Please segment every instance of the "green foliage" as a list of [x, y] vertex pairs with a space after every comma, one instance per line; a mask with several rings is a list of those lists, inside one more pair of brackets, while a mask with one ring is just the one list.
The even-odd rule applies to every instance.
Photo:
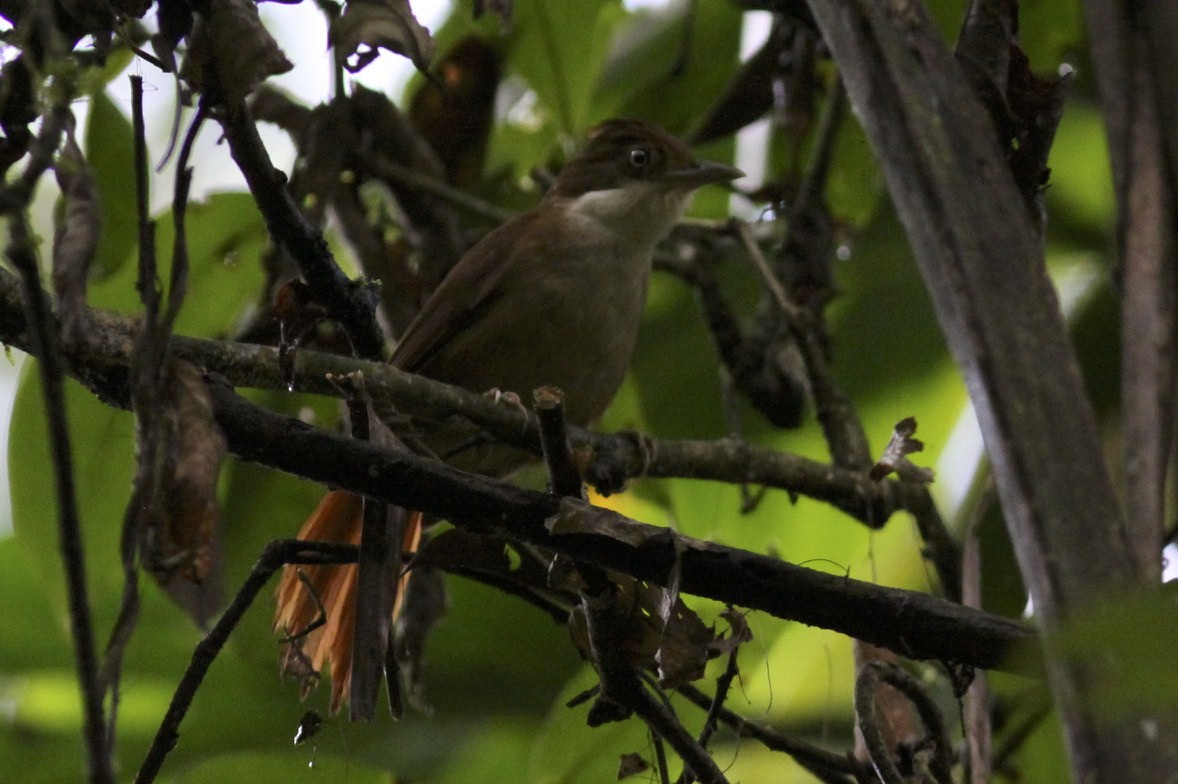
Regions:
[[128, 257], [136, 242], [135, 179], [129, 174], [134, 171], [134, 157], [130, 122], [114, 103], [105, 91], [97, 91], [90, 103], [90, 112], [85, 137], [86, 156], [94, 171], [101, 197], [102, 229], [95, 266], [99, 275], [114, 273]]
[[[299, 705], [293, 685], [279, 683], [268, 596], [264, 593], [209, 673], [165, 768], [165, 781], [383, 781], [396, 780], [573, 782], [613, 780], [620, 755], [631, 751], [653, 760], [649, 738], [636, 720], [588, 730], [583, 707], [566, 709], [565, 702], [595, 682], [562, 628], [527, 605], [481, 585], [450, 578], [451, 608], [428, 648], [427, 696], [436, 714], [356, 726], [332, 718], [306, 747], [290, 741], [306, 706], [326, 713], [324, 689]], [[667, 12], [625, 12], [620, 2], [518, 1], [506, 45], [508, 71], [535, 93], [531, 119], [497, 126], [487, 169], [520, 175], [562, 154], [564, 143], [604, 117], [621, 114], [652, 117], [681, 133], [705, 111], [736, 69], [741, 17], [734, 2], [699, 1], [685, 67], [675, 70], [683, 29], [680, 5]], [[863, 135], [851, 117], [838, 139], [827, 195], [852, 252], [837, 268], [840, 293], [830, 310], [836, 378], [857, 405], [874, 449], [882, 448], [896, 420], [915, 414], [928, 450], [917, 457], [958, 487], [970, 485], [972, 469], [939, 463], [947, 439], [968, 412], [963, 384], [948, 353]], [[56, 511], [39, 381], [30, 361], [17, 397], [8, 440], [15, 534], [0, 542], [0, 593], [8, 609], [0, 643], [0, 781], [76, 781], [83, 764], [77, 730], [80, 720], [55, 527]], [[644, 521], [839, 574], [922, 590], [931, 584], [911, 522], [901, 515], [874, 534], [826, 505], [771, 491], [753, 511], [742, 515], [740, 488], [685, 480], [643, 480], [604, 502]], [[667, 438], [720, 438], [728, 433], [716, 360], [691, 291], [678, 278], [655, 278], [633, 371], [602, 428], [634, 427]], [[753, 614], [754, 640], [741, 651], [742, 676], [728, 705], [745, 716], [847, 746], [852, 671], [850, 642], [836, 634]], [[90, 586], [100, 645], [114, 620], [121, 588], [117, 541], [134, 467], [133, 420], [71, 383], [67, 391]], [[266, 231], [247, 193], [218, 193], [188, 207], [189, 288], [176, 332], [211, 337], [226, 335], [259, 296]], [[1102, 129], [1090, 96], [1080, 93], [1059, 132], [1053, 166], [1049, 252], [1057, 265], [1102, 260], [1113, 209]], [[85, 144], [102, 192], [104, 230], [90, 304], [134, 314], [140, 310], [134, 286], [137, 253], [129, 123], [104, 92], [93, 98]], [[144, 608], [126, 663], [118, 753], [123, 778], [136, 768], [201, 633], [144, 577]], [[223, 591], [234, 592], [267, 540], [293, 535], [322, 488], [259, 467], [230, 460], [221, 476]], [[1023, 41], [1037, 68], [1052, 69], [1060, 55], [1083, 47], [1077, 1], [1026, 4]], [[714, 748], [736, 781], [811, 781], [785, 758], [722, 732]], [[999, 519], [983, 527], [988, 606], [1015, 615], [1026, 605]], [[766, 446], [827, 459], [821, 432], [812, 421], [796, 433], [773, 430], [748, 406], [739, 409], [743, 436]], [[1014, 759], [1028, 781], [1063, 781], [1058, 728], [1049, 720]], [[1151, 657], [1167, 658], [1176, 641], [1139, 633], [1123, 638], [1124, 666], [1135, 678], [1150, 673]], [[333, 426], [337, 409], [327, 401], [259, 392], [254, 399], [292, 415], [305, 408], [323, 426]], [[758, 282], [750, 268], [733, 263], [721, 270], [727, 292], [746, 305]], [[171, 215], [158, 215], [157, 253], [165, 286], [173, 236]], [[1118, 625], [1103, 616], [1070, 640], [1083, 651]], [[1007, 677], [992, 684], [1002, 701], [1022, 698], [1027, 682]], [[1139, 607], [1140, 630], [1157, 629], [1172, 608]], [[947, 33], [955, 32], [962, 4], [933, 4]], [[699, 215], [726, 215], [726, 200], [711, 194], [696, 207]], [[676, 708], [693, 731], [702, 723], [699, 710], [676, 700]], [[710, 624], [722, 609], [700, 601], [692, 604]], [[1159, 698], [1173, 703], [1178, 685], [1159, 682]], [[1106, 357], [1110, 346], [1099, 342], [1091, 361]], [[472, 27], [460, 19], [442, 39]], [[726, 141], [707, 153], [731, 153]]]

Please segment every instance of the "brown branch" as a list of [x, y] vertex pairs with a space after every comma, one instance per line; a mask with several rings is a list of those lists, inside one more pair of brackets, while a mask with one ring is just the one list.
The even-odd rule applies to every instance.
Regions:
[[[511, 536], [655, 582], [665, 581], [681, 554], [682, 591], [836, 630], [913, 657], [956, 661], [981, 667], [999, 667], [1011, 646], [1034, 638], [1020, 623], [974, 611], [921, 593], [884, 587], [800, 567], [771, 558], [679, 536], [661, 528], [643, 525], [606, 510], [587, 510], [617, 535], [550, 535], [544, 522], [557, 511], [557, 499], [503, 482], [465, 474], [448, 466], [321, 431], [247, 403], [220, 387], [213, 394], [218, 418], [234, 454], [317, 481], [434, 514], [480, 530], [490, 521], [501, 521]], [[92, 336], [110, 350], [103, 363], [80, 364], [71, 370], [106, 401], [127, 407], [125, 365], [121, 319], [97, 315]], [[410, 399], [439, 411], [477, 410], [480, 396], [394, 371], [390, 366], [353, 360], [349, 369], [361, 369], [374, 396], [378, 377], [399, 383]], [[224, 367], [250, 377], [282, 383], [274, 349], [233, 346]], [[0, 339], [27, 350], [30, 346], [23, 319], [7, 307], [11, 277], [0, 271]], [[859, 479], [818, 463], [800, 470], [815, 483], [848, 481], [852, 495], [862, 487]], [[696, 474], [744, 462], [724, 463], [722, 458], [731, 450], [747, 455], [753, 447], [720, 441], [717, 455]], [[174, 338], [177, 355], [186, 356], [195, 346], [220, 352], [226, 347], [211, 342]], [[669, 451], [697, 452], [708, 458], [704, 443], [689, 442], [681, 449], [672, 444]], [[519, 425], [521, 413], [510, 411], [505, 420]], [[760, 460], [775, 461], [774, 453], [760, 449]], [[327, 362], [342, 361], [338, 356], [318, 355]], [[605, 444], [610, 439], [599, 436], [590, 443]], [[437, 390], [439, 398], [430, 398], [425, 389]]]
[[955, 661], [987, 668], [1007, 666], [1004, 660], [1013, 645], [1034, 639], [1029, 629], [1020, 624], [916, 592], [883, 587], [837, 575], [826, 574], [761, 555], [685, 537], [668, 530], [639, 523], [611, 511], [585, 506], [577, 516], [586, 522], [585, 532], [550, 534], [546, 522], [559, 511], [560, 500], [501, 481], [463, 473], [444, 464], [327, 433], [251, 405], [219, 385], [212, 391], [218, 418], [233, 451], [241, 457], [317, 481], [424, 511], [477, 531], [495, 528], [523, 541], [660, 584], [666, 584], [678, 560], [682, 591], [828, 628], [886, 647], [909, 657]]
[[[593, 455], [587, 469], [587, 480], [604, 492], [617, 491], [630, 477], [685, 478], [765, 485], [827, 502], [873, 528], [881, 528], [896, 510], [910, 509], [917, 515], [927, 514], [925, 489], [889, 479], [876, 484], [861, 474], [797, 455], [760, 447], [737, 439], [703, 440], [661, 440], [629, 434], [605, 435], [569, 427], [574, 447], [589, 447]], [[344, 394], [328, 377], [361, 371], [373, 402], [420, 418], [439, 420], [454, 416], [469, 420], [500, 441], [540, 454], [536, 421], [524, 412], [497, 404], [482, 395], [403, 372], [385, 363], [369, 362], [301, 349], [296, 358], [295, 386], [299, 391], [341, 398]], [[134, 322], [129, 318], [103, 311], [86, 311], [93, 328], [71, 371], [101, 397], [126, 408], [125, 392], [119, 390], [133, 346]], [[286, 391], [289, 383], [274, 348], [177, 336], [172, 338], [173, 355], [226, 377], [237, 386]], [[0, 269], [0, 339], [19, 348], [28, 348], [26, 325], [20, 317], [20, 288], [13, 277]]]
[[[7, 217], [9, 238], [4, 255], [20, 275], [22, 294], [8, 306], [24, 315], [31, 347], [38, 358], [57, 498], [59, 543], [65, 574], [71, 633], [82, 704], [83, 732], [91, 782], [98, 784], [114, 783], [111, 748], [107, 740], [103, 706], [103, 689], [99, 674], [90, 604], [87, 591], [83, 541], [78, 507], [64, 394], [65, 365], [61, 352], [59, 328], [48, 296], [41, 286], [33, 235], [29, 227], [26, 212], [34, 190], [42, 175], [53, 163], [56, 150], [70, 116], [67, 104], [51, 105], [42, 116], [41, 128], [30, 148], [30, 156], [22, 174], [0, 192], [0, 213]], [[42, 8], [38, 18], [47, 39], [56, 34], [47, 9]]]
[[[1152, 585], [1139, 568], [1101, 451], [1102, 440], [1044, 263], [1042, 243], [1009, 167], [997, 132], [921, 3], [867, 0], [810, 0], [810, 5], [882, 167], [952, 354], [961, 367], [992, 462], [1005, 517], [1041, 626], [1057, 628], [1099, 597], [1133, 584]], [[1175, 768], [1175, 744], [1143, 744], [1134, 730], [1111, 731], [1101, 719], [1105, 711], [1090, 687], [1092, 675], [1057, 650], [1048, 658], [1053, 690], [1065, 724], [1076, 779], [1154, 781]], [[1119, 725], [1128, 729], [1155, 715], [1152, 710], [1130, 711]]]
[[368, 359], [381, 359], [385, 353], [384, 338], [376, 319], [378, 295], [369, 284], [350, 281], [335, 261], [321, 232], [305, 218], [290, 195], [285, 174], [274, 167], [247, 106], [241, 105], [223, 108], [218, 117], [232, 156], [242, 173], [274, 241], [284, 249], [298, 265], [306, 282], [334, 319], [343, 325], [358, 355]]
[[542, 452], [549, 474], [549, 492], [558, 497], [584, 498], [582, 478], [573, 462], [563, 407], [563, 392], [553, 387], [543, 387], [533, 391], [534, 408], [537, 415]]
[[1165, 490], [1174, 429], [1175, 372], [1174, 361], [1178, 276], [1174, 257], [1178, 244], [1178, 137], [1172, 124], [1178, 121], [1178, 103], [1167, 88], [1175, 80], [1172, 38], [1178, 30], [1178, 17], [1163, 4], [1132, 4], [1116, 0], [1088, 0], [1084, 5], [1092, 57], [1102, 105], [1117, 205], [1117, 252], [1121, 278], [1122, 318], [1121, 403], [1123, 426], [1126, 519], [1140, 568], [1154, 582], [1160, 581], [1160, 552], [1166, 513]]

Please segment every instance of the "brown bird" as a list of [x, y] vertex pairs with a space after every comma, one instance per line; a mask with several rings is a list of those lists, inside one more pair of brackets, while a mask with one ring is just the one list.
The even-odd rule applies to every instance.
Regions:
[[[546, 384], [563, 389], [568, 422], [588, 426], [603, 413], [620, 386], [634, 350], [655, 247], [681, 217], [695, 189], [707, 184], [727, 182], [744, 174], [731, 166], [696, 160], [685, 143], [644, 121], [617, 119], [604, 122], [591, 131], [584, 149], [569, 161], [539, 205], [487, 234], [459, 260], [406, 330], [390, 361], [399, 368], [479, 392], [494, 389], [524, 393]], [[303, 568], [328, 617], [325, 625], [299, 642], [316, 671], [327, 664], [332, 674], [332, 711], [337, 709], [350, 684], [357, 567], [351, 566]], [[456, 433], [431, 423], [420, 423], [430, 450], [461, 469], [502, 476], [534, 457], [518, 449], [483, 442], [470, 449], [471, 431]], [[331, 491], [305, 523], [298, 537], [305, 540], [359, 542], [362, 498], [347, 491]], [[289, 566], [279, 586], [275, 630], [296, 635], [320, 615], [313, 597]], [[420, 539], [420, 514], [406, 523], [404, 550], [415, 551]]]

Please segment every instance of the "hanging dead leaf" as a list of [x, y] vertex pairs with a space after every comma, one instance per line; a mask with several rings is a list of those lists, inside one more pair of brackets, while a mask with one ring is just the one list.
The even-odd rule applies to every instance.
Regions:
[[413, 14], [408, 0], [350, 0], [341, 15], [332, 22], [329, 32], [329, 42], [336, 54], [337, 61], [352, 73], [360, 71], [376, 58], [381, 47], [409, 58], [420, 71], [426, 71], [435, 51], [435, 43], [428, 29], [421, 25]]
[[741, 645], [752, 640], [753, 636], [744, 612], [732, 607], [727, 607], [719, 616], [729, 623], [729, 628], [726, 634], [717, 635], [713, 640], [709, 648], [710, 655], [714, 657], [730, 653]]
[[209, 17], [199, 16], [189, 38], [189, 48], [179, 74], [194, 90], [203, 91], [211, 84], [218, 84], [225, 90], [228, 106], [235, 107], [264, 80], [271, 76], [287, 72], [294, 68], [263, 24], [253, 0], [211, 0]]
[[908, 417], [896, 424], [891, 437], [880, 459], [872, 468], [869, 475], [872, 481], [879, 481], [894, 471], [902, 481], [927, 484], [933, 482], [935, 474], [932, 469], [915, 465], [908, 460], [907, 455], [924, 450], [924, 444], [920, 440], [910, 437], [916, 432], [917, 424], [914, 417]]
[[397, 647], [397, 657], [403, 677], [409, 703], [421, 713], [428, 715], [433, 711], [425, 698], [425, 685], [424, 670], [426, 642], [430, 634], [445, 615], [448, 604], [448, 597], [442, 575], [438, 570], [418, 565], [413, 568], [405, 589], [405, 596], [402, 611], [397, 621], [395, 643]]
[[[210, 397], [200, 371], [188, 362], [176, 360], [166, 370], [158, 408], [146, 416], [139, 411], [139, 459], [131, 501], [144, 567], [166, 585], [174, 576], [191, 583], [200, 583], [208, 576], [212, 558], [212, 541], [219, 518], [216, 490], [218, 472], [226, 450], [225, 440], [216, 424]], [[199, 615], [194, 608], [185, 606], [193, 615]]]
[[[608, 641], [612, 648], [621, 648], [631, 667], [657, 672], [662, 685], [672, 688], [703, 677], [707, 660], [715, 655], [710, 651], [716, 636], [714, 630], [704, 624], [697, 614], [677, 597], [670, 601], [666, 587], [636, 582], [625, 575], [609, 574], [616, 587], [614, 600], [620, 608], [628, 613], [628, 623], [621, 627], [620, 639]], [[570, 615], [569, 627], [571, 639], [587, 660], [594, 661], [595, 657], [590, 640], [584, 607], [578, 604]], [[665, 607], [666, 617], [661, 617]]]
[[53, 286], [58, 298], [63, 337], [67, 345], [76, 344], [83, 336], [85, 320], [85, 299], [89, 269], [95, 257], [101, 229], [101, 207], [94, 175], [76, 141], [72, 128], [67, 128], [65, 142], [55, 164], [56, 179], [61, 189], [64, 206], [64, 213], [55, 231], [53, 246]]
[[644, 772], [650, 769], [650, 765], [642, 756], [635, 752], [621, 755], [618, 766], [617, 777], [619, 781]]

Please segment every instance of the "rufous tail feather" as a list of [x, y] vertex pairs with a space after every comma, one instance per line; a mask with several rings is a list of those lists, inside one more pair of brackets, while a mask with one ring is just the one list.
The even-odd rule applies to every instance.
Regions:
[[[299, 648], [316, 671], [322, 672], [326, 666], [331, 675], [331, 712], [337, 712], [351, 685], [352, 642], [356, 603], [357, 565], [349, 564], [337, 566], [286, 566], [275, 595], [277, 602], [274, 627], [277, 634], [297, 638], [288, 644]], [[300, 530], [298, 539], [308, 541], [359, 543], [363, 516], [363, 497], [347, 491], [337, 490], [328, 492]], [[406, 519], [402, 545], [404, 552], [415, 552], [420, 543], [422, 514], [414, 511]], [[393, 621], [398, 617], [408, 573], [401, 578], [392, 613]], [[307, 634], [306, 630], [320, 617], [320, 604], [325, 615], [325, 623]], [[298, 577], [301, 570], [306, 582]]]

